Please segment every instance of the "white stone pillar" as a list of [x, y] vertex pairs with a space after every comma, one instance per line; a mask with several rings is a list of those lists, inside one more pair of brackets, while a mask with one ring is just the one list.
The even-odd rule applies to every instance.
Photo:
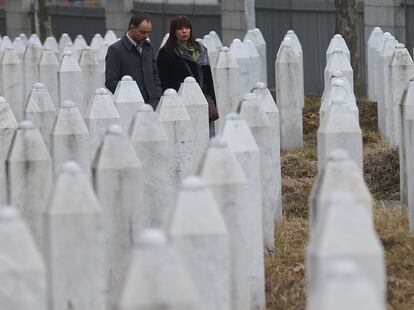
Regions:
[[0, 256], [3, 263], [0, 272], [0, 281], [2, 284], [0, 288], [0, 303], [2, 308], [19, 310], [30, 309], [47, 310], [47, 289], [45, 265], [41, 255], [35, 244], [30, 232], [16, 208], [4, 207], [0, 209]]
[[285, 149], [301, 147], [303, 146], [302, 98], [304, 94], [299, 92], [300, 88], [300, 60], [297, 54], [294, 50], [292, 40], [289, 38], [285, 38], [282, 43], [280, 50], [276, 59], [275, 67], [276, 81], [276, 101], [278, 105], [280, 114], [280, 124], [281, 128], [280, 132], [281, 136], [281, 148]]
[[21, 121], [23, 118], [23, 106], [24, 102], [23, 95], [23, 89], [24, 81], [22, 73], [22, 63], [14, 48], [8, 48], [4, 50], [3, 55], [1, 59], [1, 75], [0, 79], [1, 83], [1, 93], [6, 100], [9, 104], [17, 121]]
[[89, 132], [90, 146], [90, 152], [91, 160], [95, 159], [96, 152], [103, 139], [108, 128], [113, 124], [119, 124], [119, 114], [114, 104], [111, 96], [107, 90], [103, 88], [98, 88], [95, 92], [88, 106], [84, 116], [85, 122]]
[[59, 50], [62, 51], [64, 49], [65, 45], [69, 43], [72, 44], [72, 40], [68, 34], [66, 33], [62, 33], [61, 38], [60, 36], [58, 44], [59, 46]]
[[50, 142], [51, 140], [51, 154], [53, 162], [53, 166], [54, 176], [57, 176], [64, 162], [71, 160], [75, 161], [79, 164], [86, 174], [90, 175], [90, 150], [89, 133], [84, 121], [77, 108], [73, 102], [66, 100], [60, 108], [55, 122], [52, 128]]
[[197, 289], [201, 296], [201, 301], [204, 309], [217, 309], [228, 310], [232, 309], [231, 304], [230, 249], [229, 238], [223, 217], [215, 200], [212, 194], [206, 187], [201, 178], [194, 176], [190, 176], [185, 179], [182, 184], [181, 190], [178, 196], [177, 203], [169, 228], [173, 246], [181, 256], [190, 274]]
[[318, 165], [318, 170], [324, 169], [330, 152], [340, 148], [347, 152], [352, 160], [354, 160], [362, 174], [363, 168], [363, 151], [362, 132], [358, 122], [345, 99], [341, 97], [335, 97], [327, 110], [326, 115], [318, 128], [317, 137]]
[[99, 88], [104, 86], [101, 80], [101, 74], [99, 63], [95, 53], [90, 47], [86, 47], [81, 50], [79, 61], [79, 65], [81, 69], [81, 76], [83, 88], [83, 101], [86, 108], [90, 102], [95, 91]]
[[346, 43], [341, 34], [335, 34], [331, 40], [327, 49], [326, 54], [326, 64], [328, 64], [330, 58], [334, 52], [335, 49], [338, 48], [342, 50], [345, 54], [348, 59], [349, 62], [351, 62], [350, 53], [349, 49]]
[[25, 42], [22, 41], [20, 37], [16, 37], [13, 41], [13, 47], [15, 48], [16, 52], [19, 56], [21, 60], [23, 60], [24, 54], [26, 50], [26, 46]]
[[[297, 35], [296, 34], [293, 30], [288, 30], [285, 36], [286, 37], [291, 39], [293, 44], [294, 51], [295, 51], [299, 58], [299, 71], [300, 69], [299, 78], [299, 94], [304, 94], [304, 71], [303, 66], [304, 68], [303, 57], [303, 53], [302, 46]], [[303, 96], [301, 95], [301, 105], [303, 109], [305, 103], [304, 100], [304, 95]]]
[[249, 29], [246, 34], [243, 41], [250, 40], [251, 40], [254, 45], [256, 48], [259, 55], [260, 65], [260, 77], [258, 82], [263, 82], [266, 86], [267, 84], [267, 66], [266, 43], [260, 29], [256, 28], [254, 29]]
[[73, 42], [74, 47], [78, 54], [81, 55], [82, 51], [86, 48], [88, 47], [88, 45], [86, 41], [82, 35], [80, 34], [78, 34]]
[[239, 91], [239, 80], [240, 78], [239, 73], [240, 69], [231, 51], [227, 47], [223, 47], [218, 57], [216, 68], [216, 75], [214, 79], [214, 83], [217, 105], [218, 110], [220, 117], [217, 122], [219, 131], [224, 125], [225, 121], [225, 117], [228, 113], [236, 111], [238, 107], [240, 98]]
[[96, 33], [92, 39], [90, 45], [91, 49], [95, 51], [98, 51], [104, 42], [104, 40], [101, 34], [100, 33]]
[[250, 81], [250, 73], [249, 54], [244, 44], [238, 39], [234, 39], [230, 46], [230, 50], [239, 67], [239, 81], [238, 90], [239, 98], [242, 98], [245, 93], [250, 92], [251, 88]]
[[339, 48], [335, 48], [332, 53], [326, 66], [324, 70], [324, 82], [325, 88], [328, 88], [329, 78], [334, 71], [341, 71], [347, 79], [353, 91], [354, 86], [353, 79], [353, 70], [351, 66], [350, 62], [347, 57], [343, 50]]
[[401, 124], [399, 109], [399, 105], [401, 101], [404, 90], [408, 81], [414, 74], [414, 63], [408, 51], [403, 44], [398, 43], [396, 47], [394, 54], [390, 60], [389, 82], [391, 86], [390, 90], [391, 94], [391, 107], [388, 114], [386, 114], [390, 121], [390, 141], [393, 146], [398, 146], [400, 142], [400, 122]]
[[42, 83], [35, 83], [30, 94], [28, 99], [25, 110], [25, 119], [31, 121], [34, 127], [38, 128], [47, 147], [50, 149], [50, 134], [57, 115], [55, 107], [49, 95], [48, 91]]
[[114, 103], [119, 112], [121, 125], [124, 131], [128, 131], [130, 127], [133, 118], [137, 111], [139, 106], [143, 105], [145, 103], [141, 93], [137, 84], [132, 78], [131, 76], [123, 76], [122, 79], [118, 83], [114, 95]]
[[165, 229], [171, 214], [174, 206], [172, 201], [173, 193], [173, 186], [168, 167], [171, 151], [171, 146], [166, 132], [160, 121], [157, 113], [153, 111], [152, 107], [146, 103], [138, 107], [138, 111], [133, 119], [129, 137], [142, 164], [144, 177], [143, 192], [143, 205], [148, 215], [147, 226]]
[[2, 97], [0, 97], [0, 139], [2, 142], [0, 145], [0, 206], [4, 206], [7, 205], [7, 190], [6, 167], [6, 160], [14, 133], [18, 125], [16, 120], [11, 109], [6, 100]]
[[27, 223], [36, 242], [40, 249], [43, 244], [42, 220], [41, 216], [49, 197], [52, 184], [52, 171], [50, 155], [38, 129], [35, 129], [30, 121], [22, 121], [15, 132], [6, 161], [8, 192], [8, 202], [19, 210]]
[[212, 192], [225, 220], [229, 234], [231, 259], [231, 295], [232, 309], [245, 310], [251, 309], [251, 296], [249, 286], [249, 280], [247, 267], [249, 263], [249, 251], [253, 251], [246, 242], [249, 237], [250, 232], [249, 225], [249, 217], [250, 211], [247, 179], [239, 162], [234, 154], [228, 147], [224, 139], [217, 135], [211, 140], [210, 145], [204, 157], [199, 173], [201, 177], [205, 180], [207, 186]]
[[195, 173], [199, 167], [200, 161], [208, 146], [209, 136], [209, 122], [208, 103], [199, 85], [193, 77], [187, 77], [181, 85], [178, 93], [181, 98], [191, 120], [191, 130], [193, 134], [193, 163], [192, 172]]
[[24, 85], [25, 83], [24, 89], [23, 100], [27, 100], [28, 97], [34, 84], [39, 81], [39, 67], [38, 67], [40, 60], [42, 52], [42, 47], [39, 47], [32, 43], [27, 46], [27, 48], [23, 58], [24, 78]]
[[59, 67], [59, 63], [57, 58], [53, 51], [49, 48], [44, 48], [41, 58], [39, 62], [39, 81], [45, 85], [49, 93], [56, 110], [60, 109], [59, 108], [59, 93], [58, 80], [58, 76], [57, 72]]
[[133, 256], [121, 299], [119, 309], [123, 310], [146, 309], [162, 309], [201, 310], [201, 301], [198, 293], [183, 262], [176, 252], [168, 242], [165, 236], [160, 230], [150, 229], [142, 234], [137, 244], [136, 250]]
[[60, 100], [59, 105], [62, 105], [63, 101], [69, 100], [75, 103], [81, 113], [82, 113], [86, 110], [85, 104], [83, 101], [83, 89], [82, 80], [81, 69], [75, 56], [72, 52], [68, 51], [63, 54], [58, 70], [58, 78], [59, 100]]
[[103, 211], [103, 219], [105, 230], [106, 288], [107, 309], [115, 309], [118, 302], [129, 265], [133, 250], [135, 237], [143, 229], [145, 220], [147, 216], [142, 202], [143, 176], [142, 166], [133, 147], [119, 125], [111, 125], [98, 151], [92, 167], [93, 171], [93, 182], [95, 191]]
[[269, 120], [272, 130], [273, 140], [269, 142], [272, 148], [272, 160], [274, 160], [274, 168], [269, 172], [274, 183], [272, 186], [272, 194], [275, 200], [273, 206], [274, 216], [274, 221], [277, 222], [282, 218], [282, 204], [281, 173], [280, 137], [280, 126], [279, 111], [271, 93], [264, 83], [260, 82], [255, 85], [253, 92], [257, 96], [260, 103]]
[[277, 157], [275, 145], [276, 139], [273, 135], [274, 131], [266, 114], [256, 95], [249, 93], [244, 96], [241, 103], [240, 114], [241, 118], [245, 120], [256, 142], [259, 149], [260, 159], [260, 168], [262, 195], [262, 206], [263, 228], [264, 246], [267, 251], [274, 252], [274, 210], [278, 207], [277, 195], [278, 193], [275, 189], [280, 182], [280, 179], [274, 179], [273, 171], [277, 171]]
[[229, 147], [235, 154], [240, 163], [247, 178], [249, 186], [248, 196], [249, 208], [248, 223], [249, 236], [246, 241], [250, 250], [248, 254], [248, 269], [250, 289], [252, 298], [251, 303], [251, 307], [257, 309], [265, 309], [265, 303], [264, 273], [263, 242], [263, 219], [262, 196], [260, 165], [260, 155], [258, 146], [246, 122], [236, 113], [231, 113], [226, 118], [226, 122], [222, 132], [223, 138], [227, 140]]
[[112, 30], [107, 30], [107, 31], [104, 36], [104, 41], [110, 45], [116, 42], [118, 39], [114, 31]]
[[367, 69], [368, 75], [368, 98], [373, 101], [375, 101], [374, 87], [373, 85], [374, 81], [376, 78], [375, 74], [374, 76], [375, 68], [374, 70], [376, 60], [375, 57], [379, 55], [375, 55], [375, 44], [376, 42], [382, 34], [383, 33], [380, 27], [375, 27], [371, 33], [367, 44], [367, 63], [368, 71]]
[[355, 199], [358, 204], [361, 204], [371, 218], [373, 218], [372, 203], [372, 198], [360, 169], [354, 161], [350, 159], [349, 155], [342, 149], [333, 150], [329, 155], [328, 160], [323, 170], [319, 172], [312, 188], [309, 200], [310, 204], [309, 208], [310, 212], [309, 220], [312, 233], [318, 222], [323, 219], [331, 203], [336, 201], [329, 195], [337, 189], [351, 192], [355, 195]]
[[50, 49], [55, 55], [57, 60], [60, 54], [59, 47], [55, 37], [54, 36], [50, 36], [48, 37], [47, 37], [43, 45], [43, 50]]
[[386, 278], [385, 273], [384, 250], [376, 233], [372, 219], [367, 213], [363, 204], [359, 203], [354, 195], [355, 190], [348, 191], [338, 188], [328, 194], [332, 197], [332, 203], [328, 205], [324, 220], [318, 222], [308, 244], [306, 255], [306, 275], [308, 298], [310, 302], [315, 298], [316, 292], [328, 282], [329, 276], [327, 273], [329, 263], [339, 260], [347, 259], [355, 263], [360, 269], [362, 273], [374, 287], [381, 301], [385, 302], [386, 298]]
[[[191, 131], [191, 121], [189, 115], [186, 110], [182, 100], [175, 90], [171, 89], [167, 89], [161, 98], [157, 108], [157, 113], [159, 114], [160, 120], [165, 129], [172, 147], [172, 152], [169, 161], [169, 171], [173, 184], [173, 192], [174, 196], [177, 194], [180, 184], [184, 177], [190, 175], [193, 165], [193, 134]], [[173, 203], [175, 203], [175, 199], [174, 197]]]
[[104, 242], [104, 231], [102, 215], [102, 210], [94, 193], [89, 180], [76, 162], [67, 162], [63, 167], [58, 179], [48, 207], [44, 215], [45, 225], [45, 258], [48, 271], [49, 293], [49, 305], [54, 309], [70, 308], [75, 309], [105, 309], [105, 277]]

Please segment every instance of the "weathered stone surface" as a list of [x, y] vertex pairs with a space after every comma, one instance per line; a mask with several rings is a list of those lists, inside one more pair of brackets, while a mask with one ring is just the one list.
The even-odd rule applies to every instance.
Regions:
[[374, 74], [374, 69], [377, 55], [375, 55], [375, 43], [383, 33], [380, 27], [375, 27], [372, 31], [369, 37], [367, 44], [367, 59], [368, 87], [368, 98], [373, 101], [375, 100], [374, 88], [373, 84], [376, 77]]
[[151, 106], [147, 104], [138, 106], [138, 110], [131, 124], [130, 137], [131, 142], [134, 147], [139, 159], [142, 163], [144, 176], [143, 205], [148, 215], [147, 226], [165, 229], [169, 220], [174, 206], [172, 201], [173, 193], [173, 186], [171, 177], [168, 170], [168, 164], [171, 152], [171, 146], [166, 132], [160, 121], [158, 114], [154, 112]]
[[159, 230], [152, 229], [144, 232], [138, 242], [131, 264], [126, 281], [119, 308], [121, 310], [149, 309], [190, 310], [197, 310], [201, 309], [201, 304], [199, 295], [181, 259], [169, 243], [168, 245], [165, 235]]
[[83, 90], [81, 70], [75, 55], [71, 51], [66, 51], [63, 55], [58, 70], [58, 79], [59, 95], [60, 105], [67, 100], [74, 102], [80, 111], [85, 111], [85, 102], [83, 102]]
[[0, 141], [2, 141], [0, 145], [0, 205], [3, 206], [7, 205], [7, 191], [6, 168], [6, 160], [14, 133], [18, 125], [16, 120], [11, 109], [6, 100], [2, 97], [0, 97]]
[[351, 159], [354, 160], [362, 173], [363, 165], [363, 159], [362, 132], [357, 119], [356, 119], [347, 102], [341, 97], [337, 97], [332, 100], [332, 104], [328, 107], [327, 112], [318, 129], [317, 136], [318, 164], [318, 170], [324, 169], [328, 158], [331, 151], [340, 148], [347, 152]]
[[[189, 115], [186, 110], [182, 100], [175, 90], [171, 89], [167, 89], [161, 98], [157, 108], [157, 113], [159, 114], [159, 118], [166, 132], [172, 147], [172, 151], [171, 156], [168, 162], [169, 166], [168, 170], [173, 184], [173, 193], [175, 196], [178, 191], [180, 184], [184, 177], [190, 175], [193, 165], [193, 134], [191, 131], [191, 121]], [[173, 204], [175, 201], [174, 197]]]
[[253, 43], [256, 48], [259, 55], [260, 65], [260, 74], [258, 82], [263, 82], [266, 86], [267, 84], [267, 62], [266, 47], [266, 43], [260, 29], [256, 28], [254, 29], [249, 29], [246, 34], [243, 41], [249, 40]]
[[[294, 49], [299, 58], [299, 71], [300, 69], [299, 78], [299, 88], [300, 86], [299, 92], [300, 94], [304, 93], [304, 75], [303, 66], [304, 68], [303, 59], [303, 53], [302, 46], [297, 35], [296, 34], [293, 30], [288, 30], [285, 36], [285, 38], [290, 38], [292, 41]], [[301, 104], [303, 108], [304, 106], [304, 96], [301, 96], [302, 103]]]
[[56, 110], [54, 105], [45, 86], [41, 83], [35, 83], [30, 94], [26, 104], [25, 113], [25, 119], [31, 121], [34, 127], [38, 128], [47, 147], [50, 148], [50, 133], [54, 122], [56, 118]]
[[131, 143], [119, 125], [111, 125], [98, 151], [92, 166], [94, 188], [102, 209], [103, 219], [105, 230], [106, 286], [107, 309], [115, 309], [119, 299], [133, 250], [134, 242], [139, 233], [144, 227], [144, 222], [147, 217], [146, 209], [142, 203], [143, 177], [142, 166]]
[[247, 39], [242, 43], [244, 44], [249, 56], [249, 89], [251, 90], [254, 86], [256, 83], [261, 81], [261, 62], [260, 57], [257, 50], [255, 46], [251, 40]]
[[89, 180], [76, 162], [66, 162], [61, 171], [49, 204], [44, 216], [45, 224], [45, 258], [48, 271], [49, 293], [49, 304], [54, 309], [105, 309], [105, 271], [104, 248], [104, 231], [102, 215], [102, 210], [94, 193]]
[[281, 149], [287, 149], [301, 147], [303, 146], [302, 107], [302, 98], [304, 94], [299, 92], [300, 88], [300, 61], [298, 56], [293, 49], [293, 41], [289, 38], [285, 38], [282, 43], [275, 63], [276, 81], [276, 101], [278, 104], [280, 115], [280, 123]]
[[351, 62], [350, 53], [349, 49], [346, 43], [341, 34], [335, 34], [331, 40], [327, 49], [326, 54], [326, 64], [328, 63], [331, 56], [336, 48], [338, 48], [342, 50], [345, 54], [347, 57], [349, 62]]
[[119, 124], [120, 117], [118, 112], [114, 104], [111, 96], [107, 90], [103, 88], [100, 88], [95, 91], [93, 96], [88, 106], [84, 116], [85, 122], [89, 132], [90, 148], [90, 155], [92, 160], [95, 156], [96, 152], [104, 137], [107, 130], [111, 125], [115, 124]]
[[81, 80], [83, 87], [83, 101], [85, 105], [84, 110], [80, 110], [82, 115], [85, 111], [87, 106], [90, 102], [94, 94], [97, 89], [105, 86], [102, 83], [100, 66], [95, 53], [92, 49], [88, 47], [84, 47], [81, 51], [79, 61], [79, 65], [81, 69]]
[[30, 233], [24, 221], [16, 209], [8, 207], [4, 207], [0, 209], [0, 255], [2, 262], [0, 269], [0, 281], [2, 284], [0, 290], [0, 303], [2, 308], [19, 310], [32, 309], [44, 310], [48, 309], [47, 302], [47, 290], [45, 266], [40, 253], [36, 246]]
[[229, 235], [230, 242], [231, 264], [231, 295], [232, 309], [237, 309], [244, 310], [251, 309], [251, 298], [249, 286], [249, 280], [247, 267], [249, 262], [249, 251], [252, 251], [246, 243], [250, 233], [249, 224], [249, 216], [250, 212], [248, 188], [248, 182], [241, 166], [233, 152], [227, 146], [227, 144], [222, 137], [216, 136], [211, 141], [199, 171], [200, 176], [205, 180], [207, 186], [212, 192], [225, 220]]
[[16, 52], [19, 56], [22, 60], [24, 55], [24, 54], [26, 50], [26, 46], [25, 42], [22, 41], [20, 37], [16, 37], [13, 41], [13, 47], [15, 48]]
[[218, 49], [221, 50], [221, 49], [223, 46], [223, 45], [220, 38], [216, 32], [215, 31], [211, 31], [210, 30], [209, 35], [214, 41]]
[[116, 42], [118, 39], [114, 31], [112, 30], [107, 30], [107, 32], [105, 33], [104, 40], [106, 44], [107, 42], [109, 46], [110, 45]]
[[129, 76], [124, 76], [118, 83], [114, 95], [114, 103], [117, 108], [119, 112], [121, 125], [125, 131], [129, 130], [132, 119], [137, 111], [139, 106], [145, 103], [141, 93], [136, 82]]
[[190, 176], [183, 181], [180, 193], [178, 196], [177, 203], [169, 228], [173, 246], [181, 256], [201, 297], [201, 302], [204, 309], [214, 309], [231, 310], [231, 289], [230, 264], [231, 260], [229, 238], [223, 217], [215, 200], [212, 194], [206, 187], [201, 178], [194, 176]]
[[90, 150], [89, 133], [84, 121], [77, 108], [73, 102], [69, 101], [65, 101], [62, 106], [61, 106], [51, 132], [51, 154], [53, 161], [53, 169], [55, 177], [59, 172], [64, 162], [71, 160], [75, 161], [79, 164], [86, 174], [90, 175]]
[[241, 103], [240, 114], [241, 118], [245, 120], [256, 142], [259, 149], [260, 159], [260, 168], [262, 195], [262, 206], [263, 228], [264, 246], [267, 251], [274, 252], [274, 210], [279, 207], [277, 197], [278, 192], [274, 190], [280, 182], [280, 179], [273, 179], [274, 175], [272, 172], [277, 170], [277, 157], [274, 153], [279, 152], [274, 145], [277, 138], [273, 136], [274, 132], [262, 105], [254, 94], [249, 93], [244, 96]]
[[391, 99], [391, 106], [389, 110], [390, 114], [385, 114], [388, 118], [390, 126], [389, 138], [392, 145], [398, 146], [400, 142], [400, 122], [401, 124], [399, 109], [399, 105], [401, 101], [404, 90], [408, 81], [414, 75], [414, 63], [408, 51], [403, 44], [397, 44], [395, 50], [394, 54], [390, 60], [389, 76]]
[[335, 48], [332, 53], [326, 66], [324, 72], [324, 82], [325, 88], [328, 86], [329, 78], [334, 71], [341, 71], [348, 80], [349, 83], [353, 90], [354, 85], [353, 80], [353, 70], [349, 61], [346, 55], [343, 50], [339, 48]]
[[269, 172], [274, 183], [272, 186], [272, 194], [275, 200], [273, 205], [274, 207], [274, 221], [279, 221], [282, 216], [282, 205], [281, 174], [281, 167], [280, 144], [280, 128], [279, 111], [269, 90], [264, 83], [258, 82], [253, 90], [262, 106], [263, 109], [267, 116], [272, 128], [272, 140], [270, 142], [272, 149], [272, 159], [274, 162], [274, 168]]
[[88, 47], [88, 46], [84, 38], [81, 34], [78, 34], [73, 42], [74, 47], [77, 51], [80, 56], [83, 50], [84, 49]]
[[242, 98], [244, 94], [251, 90], [250, 79], [250, 73], [249, 54], [244, 44], [238, 39], [234, 39], [230, 46], [230, 50], [239, 67], [239, 97]]
[[59, 94], [58, 77], [57, 72], [59, 67], [59, 63], [57, 58], [53, 51], [49, 48], [44, 48], [41, 58], [39, 62], [39, 81], [45, 85], [48, 91], [56, 110], [60, 109], [59, 108]]
[[251, 307], [257, 309], [265, 309], [264, 274], [263, 241], [263, 218], [262, 195], [260, 165], [260, 155], [258, 146], [246, 122], [236, 113], [231, 113], [226, 118], [226, 122], [222, 132], [223, 138], [227, 140], [229, 147], [235, 154], [240, 163], [247, 178], [249, 186], [248, 199], [249, 206], [248, 213], [249, 225], [245, 228], [249, 230], [249, 236], [246, 241], [250, 250], [248, 254], [248, 269], [250, 290], [252, 298], [251, 303]]
[[27, 223], [39, 249], [43, 244], [43, 240], [42, 221], [41, 216], [49, 197], [52, 184], [52, 166], [50, 156], [38, 129], [35, 129], [30, 121], [23, 121], [19, 125], [14, 135], [6, 161], [8, 192], [8, 202], [19, 210]]
[[67, 33], [62, 33], [61, 37], [60, 37], [58, 45], [59, 45], [59, 50], [63, 50], [66, 44], [70, 43], [71, 44], [72, 44], [72, 40], [71, 39]]
[[209, 132], [208, 103], [199, 85], [193, 77], [187, 77], [181, 85], [178, 93], [181, 98], [191, 120], [191, 130], [193, 134], [193, 163], [192, 172], [195, 173], [198, 168], [200, 161], [208, 146], [209, 136]]
[[218, 111], [221, 116], [216, 123], [220, 130], [224, 125], [225, 117], [228, 113], [237, 111], [240, 96], [239, 93], [239, 67], [231, 51], [227, 47], [223, 47], [218, 57], [216, 68], [216, 75], [214, 81], [215, 91]]
[[23, 97], [26, 101], [28, 97], [34, 84], [39, 81], [39, 68], [38, 66], [41, 58], [42, 50], [42, 46], [38, 47], [36, 44], [32, 43], [27, 46], [27, 48], [23, 58], [24, 85], [25, 83]]
[[360, 169], [354, 161], [350, 159], [349, 155], [342, 149], [337, 150], [333, 150], [329, 155], [328, 160], [323, 170], [318, 172], [318, 175], [314, 183], [309, 200], [309, 205], [310, 212], [309, 221], [311, 225], [311, 233], [320, 219], [324, 218], [328, 206], [333, 202], [331, 194], [334, 191], [339, 188], [344, 191], [351, 191], [355, 197], [355, 201], [363, 207], [372, 219], [373, 214], [372, 207], [372, 198], [364, 179]]
[[[9, 104], [17, 121], [21, 121], [23, 118], [23, 106], [24, 102], [23, 97], [23, 86], [22, 63], [19, 57], [13, 47], [9, 47], [4, 50], [3, 55], [1, 59], [1, 75], [0, 79], [1, 83], [1, 93], [6, 100]], [[4, 43], [5, 38], [3, 37], [2, 43]]]
[[48, 49], [52, 50], [56, 57], [58, 58], [60, 53], [59, 50], [59, 46], [57, 42], [55, 37], [54, 36], [51, 36], [47, 37], [43, 45], [43, 50]]
[[309, 300], [312, 301], [316, 292], [325, 285], [329, 281], [328, 266], [337, 260], [347, 259], [355, 263], [374, 288], [380, 301], [385, 301], [386, 291], [385, 266], [383, 248], [375, 231], [372, 219], [366, 211], [365, 206], [357, 201], [354, 191], [348, 191], [338, 188], [328, 194], [332, 197], [332, 202], [327, 207], [324, 219], [317, 222], [314, 232], [311, 236], [307, 250], [306, 259], [306, 276]]

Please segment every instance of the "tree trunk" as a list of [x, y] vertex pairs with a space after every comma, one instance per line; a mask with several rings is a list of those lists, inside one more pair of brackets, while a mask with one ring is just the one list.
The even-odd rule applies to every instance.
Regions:
[[357, 0], [335, 0], [336, 14], [336, 32], [342, 35], [350, 51], [351, 57], [351, 65], [353, 69], [354, 85], [354, 89], [356, 97], [361, 95], [361, 83], [360, 60], [359, 46], [358, 33], [358, 21], [357, 4]]
[[35, 17], [36, 17], [35, 21], [36, 33], [39, 37], [42, 42], [44, 42], [47, 37], [52, 35], [51, 26], [50, 16], [49, 11], [49, 0], [35, 0], [35, 11], [36, 9]]

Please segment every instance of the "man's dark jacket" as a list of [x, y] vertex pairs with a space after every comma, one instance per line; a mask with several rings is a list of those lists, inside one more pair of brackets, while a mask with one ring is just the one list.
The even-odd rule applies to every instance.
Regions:
[[140, 55], [137, 49], [126, 36], [125, 34], [120, 40], [109, 46], [105, 60], [106, 64], [105, 73], [105, 86], [113, 93], [115, 92], [118, 82], [126, 75], [131, 76], [137, 83], [145, 102], [151, 104], [155, 110], [162, 93], [161, 85], [153, 49], [149, 42], [147, 40], [142, 46], [142, 55]]

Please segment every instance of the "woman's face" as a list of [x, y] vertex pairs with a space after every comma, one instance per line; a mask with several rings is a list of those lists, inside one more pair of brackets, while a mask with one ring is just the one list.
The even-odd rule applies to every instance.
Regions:
[[188, 39], [190, 38], [191, 32], [190, 28], [185, 26], [184, 26], [181, 28], [176, 30], [175, 32], [175, 36], [178, 41], [182, 43], [187, 43]]

